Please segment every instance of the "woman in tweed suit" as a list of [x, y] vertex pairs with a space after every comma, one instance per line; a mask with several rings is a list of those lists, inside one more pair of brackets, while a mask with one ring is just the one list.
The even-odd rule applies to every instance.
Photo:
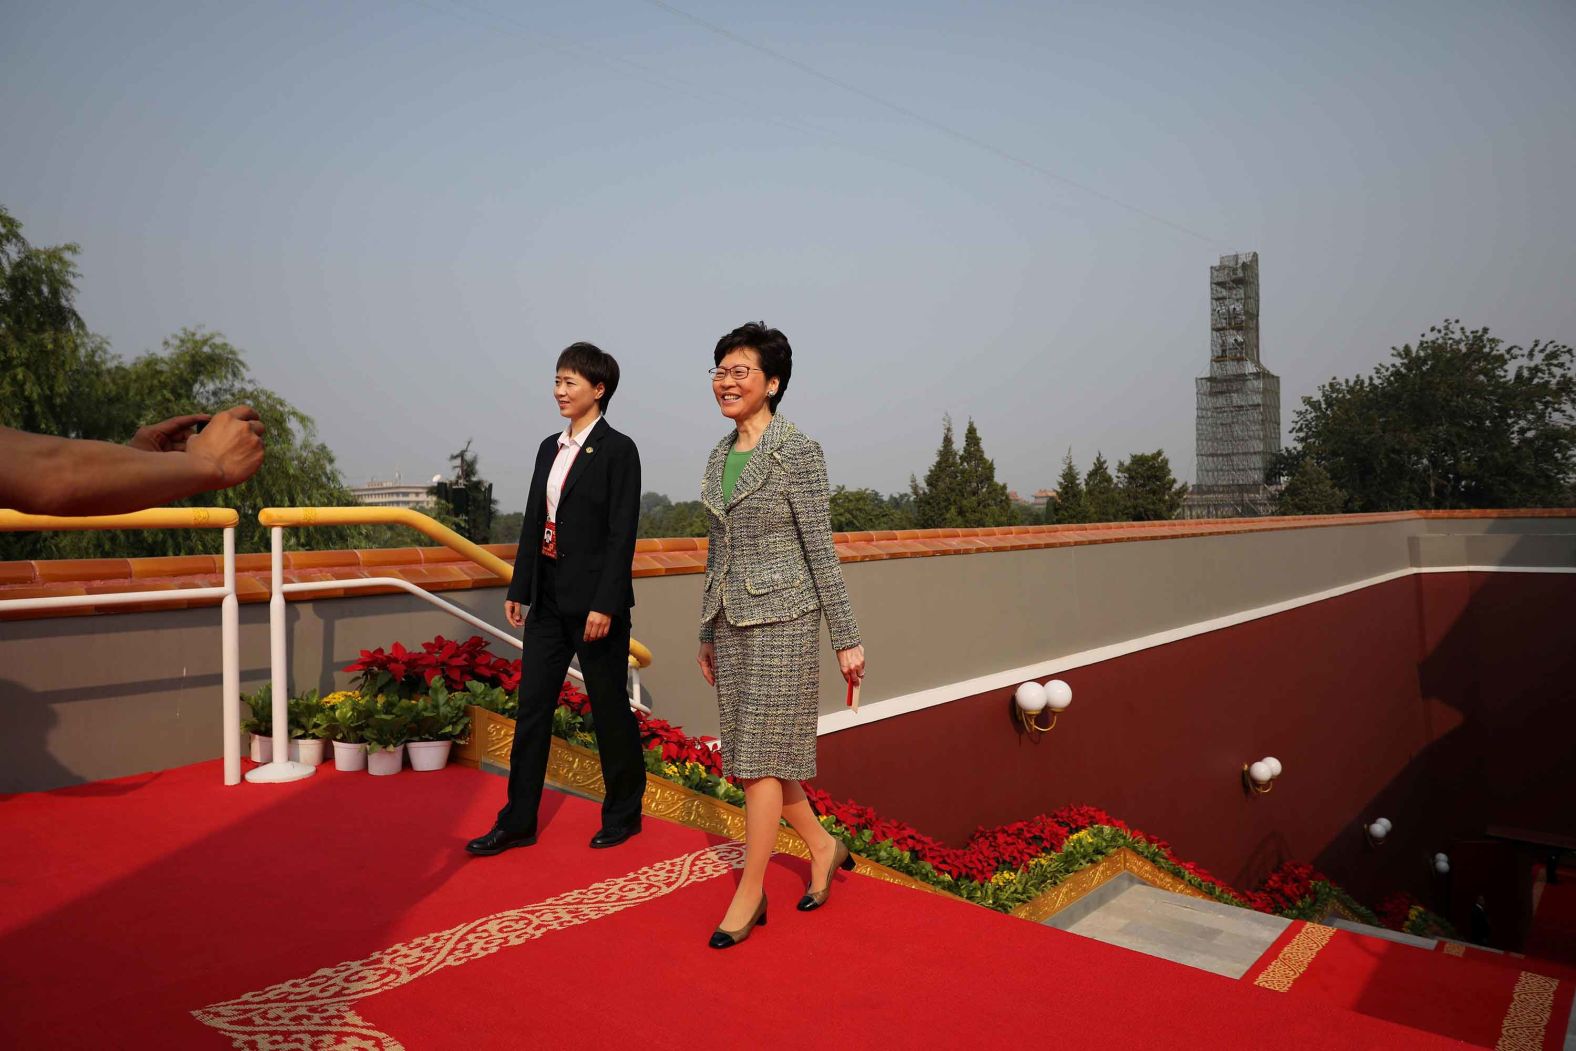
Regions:
[[712, 451], [703, 480], [702, 497], [710, 528], [698, 661], [705, 680], [717, 689], [724, 771], [744, 781], [746, 801], [746, 857], [741, 882], [710, 944], [717, 949], [734, 946], [767, 918], [763, 878], [783, 817], [804, 840], [812, 856], [810, 885], [798, 908], [808, 912], [826, 902], [834, 869], [852, 867], [847, 848], [820, 825], [799, 783], [816, 775], [820, 621], [824, 613], [844, 678], [857, 685], [864, 674], [864, 653], [832, 540], [827, 474], [821, 447], [775, 411], [786, 391], [792, 370], [791, 347], [782, 332], [751, 322], [722, 337], [714, 350], [713, 391], [723, 415], [736, 426]]

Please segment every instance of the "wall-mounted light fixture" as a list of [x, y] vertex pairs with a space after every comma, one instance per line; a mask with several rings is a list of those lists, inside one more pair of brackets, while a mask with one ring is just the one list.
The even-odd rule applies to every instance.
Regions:
[[1448, 875], [1451, 869], [1448, 857], [1445, 853], [1441, 852], [1435, 854], [1431, 860], [1431, 864], [1434, 871], [1437, 875], [1442, 876]]
[[1382, 847], [1387, 837], [1393, 829], [1393, 825], [1389, 818], [1381, 817], [1364, 827], [1364, 833], [1370, 845], [1376, 848]]
[[[1032, 680], [1019, 685], [1014, 696], [1018, 716], [1026, 731], [1044, 734], [1055, 727], [1057, 716], [1071, 705], [1072, 689], [1062, 680], [1051, 680], [1044, 684]], [[1039, 722], [1040, 713], [1046, 710], [1051, 712], [1050, 726], [1041, 726]]]
[[1266, 794], [1272, 791], [1274, 781], [1279, 777], [1283, 769], [1280, 761], [1271, 755], [1242, 767], [1242, 779], [1245, 790], [1251, 793]]

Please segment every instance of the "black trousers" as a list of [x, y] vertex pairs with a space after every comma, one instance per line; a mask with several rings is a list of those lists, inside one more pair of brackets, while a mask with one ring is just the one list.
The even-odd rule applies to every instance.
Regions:
[[627, 689], [628, 649], [632, 625], [627, 610], [613, 614], [608, 635], [591, 644], [583, 641], [587, 612], [569, 613], [559, 609], [556, 599], [557, 563], [543, 558], [535, 603], [529, 608], [524, 629], [519, 704], [508, 785], [508, 801], [497, 816], [496, 827], [516, 834], [535, 834], [549, 753], [552, 719], [571, 659], [578, 656], [590, 703], [606, 792], [602, 807], [603, 828], [622, 829], [639, 821], [646, 780], [637, 721], [629, 705]]

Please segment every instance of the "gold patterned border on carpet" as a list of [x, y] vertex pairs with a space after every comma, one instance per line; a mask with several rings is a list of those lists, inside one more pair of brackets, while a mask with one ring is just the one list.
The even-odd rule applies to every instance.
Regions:
[[1284, 947], [1275, 959], [1254, 981], [1255, 986], [1282, 992], [1289, 991], [1293, 984], [1307, 969], [1321, 950], [1327, 945], [1336, 932], [1335, 928], [1313, 923], [1306, 923]]
[[1208, 895], [1179, 878], [1159, 868], [1149, 861], [1126, 847], [1116, 849], [1093, 865], [1080, 870], [1013, 910], [1010, 915], [1041, 923], [1124, 872], [1130, 873], [1144, 882], [1159, 889], [1195, 898], [1208, 899]]
[[[731, 840], [742, 840], [745, 830], [744, 809], [649, 773], [641, 811], [644, 815], [669, 821]], [[546, 778], [550, 785], [599, 799], [605, 794], [597, 753], [554, 737], [551, 742]], [[473, 705], [471, 742], [460, 752], [459, 760], [475, 766], [483, 762], [508, 769], [516, 721]], [[857, 873], [897, 885], [950, 897], [940, 890], [893, 869], [854, 854]], [[804, 859], [810, 857], [802, 839], [788, 827], [780, 828], [775, 851]]]
[[303, 978], [288, 981], [192, 1012], [196, 1019], [228, 1036], [234, 1047], [246, 1051], [295, 1051], [306, 1048], [353, 1048], [362, 1051], [400, 1051], [404, 1047], [395, 1037], [377, 1030], [354, 1012], [354, 1005], [368, 997], [398, 988], [436, 971], [469, 963], [561, 930], [598, 920], [742, 867], [744, 849], [737, 843], [724, 843], [662, 861], [627, 874], [396, 945], [365, 958], [322, 968]]
[[1554, 978], [1523, 971], [1518, 978], [1509, 1008], [1502, 1022], [1501, 1036], [1495, 1046], [1496, 1051], [1537, 1051], [1543, 1047], [1552, 1011], [1558, 981]]

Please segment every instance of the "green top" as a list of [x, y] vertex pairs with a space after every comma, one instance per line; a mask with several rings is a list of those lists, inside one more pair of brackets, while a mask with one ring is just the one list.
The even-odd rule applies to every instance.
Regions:
[[754, 450], [740, 452], [736, 451], [730, 451], [727, 456], [722, 478], [722, 491], [725, 503], [731, 500], [733, 491], [737, 481], [752, 455]]

